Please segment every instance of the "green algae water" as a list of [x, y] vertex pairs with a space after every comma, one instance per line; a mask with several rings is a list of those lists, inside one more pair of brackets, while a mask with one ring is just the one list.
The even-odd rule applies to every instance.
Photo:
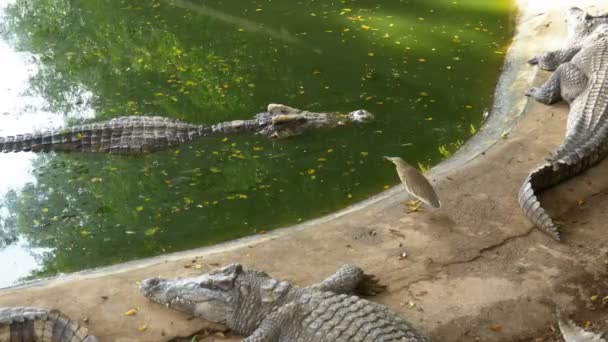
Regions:
[[282, 141], [272, 141], [255, 136], [207, 138], [176, 149], [138, 157], [113, 156], [101, 154], [0, 154], [0, 287], [25, 279], [79, 270], [208, 245], [296, 223], [333, 212], [386, 189], [398, 182], [393, 166], [382, 159], [382, 155], [398, 155], [424, 170], [450, 155], [477, 130], [493, 101], [493, 93], [514, 27], [514, 10], [510, 1], [458, 0], [229, 1], [225, 0], [2, 0], [0, 55], [0, 136], [126, 115], [162, 115], [200, 124], [250, 118], [271, 103], [281, 103], [313, 111], [348, 111], [365, 108], [377, 116], [373, 123], [320, 131]]

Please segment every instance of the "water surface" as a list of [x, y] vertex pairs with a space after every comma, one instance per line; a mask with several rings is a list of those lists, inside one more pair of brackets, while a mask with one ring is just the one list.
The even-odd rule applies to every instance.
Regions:
[[0, 135], [128, 115], [163, 115], [201, 124], [249, 118], [273, 101], [315, 111], [350, 111], [362, 107], [376, 114], [377, 120], [371, 124], [322, 131], [283, 141], [271, 141], [254, 136], [208, 138], [187, 146], [141, 157], [126, 157], [97, 154], [0, 154], [0, 287], [26, 277], [46, 276], [207, 245], [295, 223], [335, 211], [398, 183], [392, 165], [382, 160], [382, 155], [398, 155], [424, 169], [449, 156], [477, 130], [492, 102], [493, 92], [513, 28], [513, 9], [510, 1], [460, 0], [263, 1], [137, 0], [4, 0], [3, 6], [0, 74]]

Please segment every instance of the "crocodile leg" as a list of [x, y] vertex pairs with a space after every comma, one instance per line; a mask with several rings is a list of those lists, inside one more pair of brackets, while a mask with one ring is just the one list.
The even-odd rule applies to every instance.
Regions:
[[580, 70], [577, 66], [568, 62], [560, 65], [546, 82], [541, 87], [534, 87], [527, 91], [525, 95], [533, 98], [537, 101], [546, 104], [553, 104], [563, 99], [570, 103], [587, 88], [588, 79], [584, 72]]
[[386, 286], [379, 284], [378, 280], [372, 275], [365, 274], [361, 268], [351, 265], [343, 265], [335, 273], [318, 284], [311, 286], [314, 288], [323, 291], [330, 291], [341, 294], [357, 294], [367, 296], [375, 295], [385, 290]]
[[244, 342], [276, 342], [280, 341], [281, 333], [283, 327], [290, 327], [290, 323], [297, 322], [296, 316], [298, 311], [296, 303], [292, 302], [281, 307], [277, 310], [266, 316], [258, 328], [247, 338], [241, 341]]
[[547, 52], [542, 55], [534, 57], [527, 62], [533, 65], [538, 65], [541, 69], [550, 71], [555, 70], [560, 65], [564, 63], [568, 62], [581, 50], [581, 46], [575, 46], [560, 50], [556, 50]]

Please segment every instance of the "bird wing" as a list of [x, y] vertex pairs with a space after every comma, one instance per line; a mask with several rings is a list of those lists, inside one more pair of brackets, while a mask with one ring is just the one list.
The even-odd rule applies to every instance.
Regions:
[[567, 319], [558, 311], [557, 315], [559, 327], [563, 337], [566, 342], [606, 342], [606, 340], [602, 338], [600, 334], [596, 334], [587, 331], [575, 325], [571, 320]]
[[406, 184], [411, 194], [428, 204], [435, 208], [439, 208], [441, 206], [440, 201], [434, 189], [425, 176], [416, 169], [412, 167], [407, 169], [405, 177], [401, 177], [402, 181]]

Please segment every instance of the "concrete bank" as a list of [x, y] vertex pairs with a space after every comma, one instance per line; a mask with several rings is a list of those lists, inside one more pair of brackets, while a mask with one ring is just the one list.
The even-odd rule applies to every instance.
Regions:
[[[608, 238], [604, 230], [608, 224], [608, 161], [579, 177], [545, 193], [542, 200], [552, 214], [564, 223], [562, 244], [532, 228], [517, 205], [517, 191], [525, 177], [563, 138], [567, 108], [564, 104], [546, 106], [527, 101], [523, 94], [525, 89], [544, 80], [547, 74], [525, 64], [527, 59], [546, 50], [557, 48], [565, 36], [563, 11], [572, 5], [591, 11], [608, 10], [608, 5], [593, 0], [561, 1], [520, 0], [521, 10], [517, 35], [508, 58], [507, 71], [499, 87], [497, 105], [486, 126], [457, 155], [433, 169], [430, 174], [445, 206], [438, 210], [406, 214], [401, 203], [407, 197], [400, 188], [395, 188], [337, 214], [302, 225], [215, 247], [155, 258], [34, 283], [0, 291], [0, 306], [22, 305], [58, 308], [76, 320], [88, 319], [89, 329], [103, 341], [165, 341], [177, 336], [187, 336], [210, 326], [204, 322], [150, 303], [138, 293], [136, 283], [143, 278], [160, 275], [167, 277], [194, 275], [224, 264], [238, 262], [300, 285], [312, 284], [330, 274], [342, 263], [353, 263], [376, 275], [389, 286], [388, 292], [373, 299], [388, 306], [438, 341], [523, 341], [544, 331], [554, 320], [554, 305], [577, 311], [602, 305], [589, 300], [592, 295], [607, 296], [606, 280], [608, 257]], [[124, 316], [124, 311], [139, 307], [138, 315]], [[398, 258], [407, 251], [407, 259]]]

